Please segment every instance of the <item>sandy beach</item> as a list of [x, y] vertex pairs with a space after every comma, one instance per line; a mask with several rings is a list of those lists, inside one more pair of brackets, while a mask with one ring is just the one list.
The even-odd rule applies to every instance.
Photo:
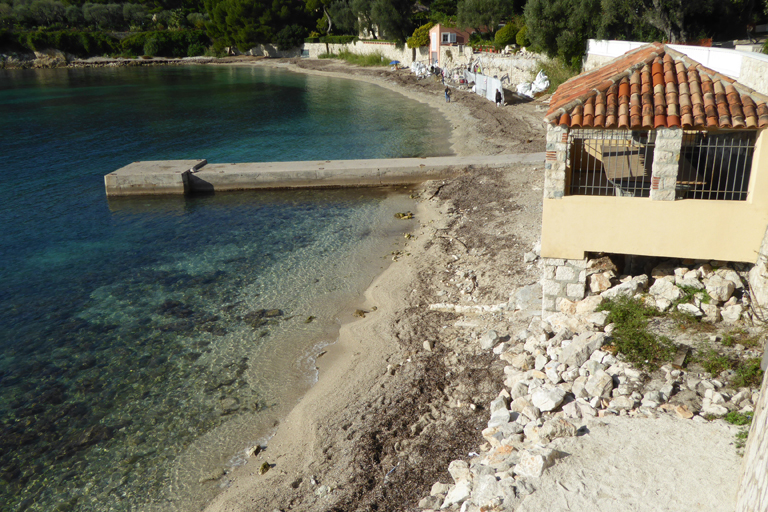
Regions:
[[[264, 510], [400, 510], [412, 508], [435, 480], [445, 477], [448, 463], [478, 446], [484, 405], [496, 394], [491, 369], [496, 364], [485, 354], [465, 353], [467, 337], [480, 328], [497, 325], [504, 332], [512, 329], [505, 314], [478, 315], [466, 325], [457, 325], [454, 315], [428, 310], [431, 303], [448, 301], [472, 305], [506, 303], [513, 288], [537, 280], [537, 268], [522, 265], [522, 254], [534, 244], [540, 230], [542, 166], [519, 166], [506, 172], [490, 171], [469, 173], [449, 182], [430, 182], [421, 187], [416, 215], [419, 225], [403, 253], [367, 290], [363, 310], [373, 310], [366, 318], [342, 325], [338, 340], [319, 361], [319, 380], [279, 426], [265, 451], [222, 479], [229, 486], [207, 507], [207, 511]], [[540, 114], [545, 107], [538, 101], [500, 108], [470, 93], [456, 91], [452, 103], [445, 103], [440, 83], [417, 82], [410, 72], [360, 69], [329, 61], [260, 61], [253, 63], [375, 83], [437, 108], [453, 126], [451, 141], [454, 152], [461, 155], [544, 151]], [[466, 293], [447, 282], [464, 268], [472, 269], [474, 289]], [[262, 476], [258, 469], [267, 461], [271, 468]], [[523, 328], [528, 319], [516, 319]]]

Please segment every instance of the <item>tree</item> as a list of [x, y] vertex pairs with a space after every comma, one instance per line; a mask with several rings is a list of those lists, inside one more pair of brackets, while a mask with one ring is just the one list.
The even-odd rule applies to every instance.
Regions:
[[300, 46], [303, 44], [303, 40], [306, 34], [306, 30], [302, 27], [298, 25], [289, 25], [280, 30], [275, 37], [273, 41], [277, 46], [279, 50], [286, 50]]
[[86, 21], [96, 25], [103, 29], [114, 28], [119, 26], [123, 23], [123, 18], [122, 14], [123, 10], [121, 5], [117, 4], [105, 4], [85, 3], [83, 6], [83, 14]]
[[429, 31], [435, 25], [430, 22], [419, 27], [415, 29], [412, 36], [408, 38], [407, 42], [408, 48], [416, 48], [428, 45], [430, 41]]
[[535, 49], [545, 52], [551, 57], [561, 57], [567, 65], [579, 67], [579, 62], [585, 51], [587, 39], [596, 35], [598, 28], [594, 21], [601, 16], [600, 0], [529, 0], [525, 7], [525, 23], [528, 29], [527, 35]]
[[256, 45], [274, 42], [278, 33], [286, 27], [293, 25], [301, 27], [306, 27], [312, 22], [303, 0], [275, 0], [271, 1], [263, 0], [205, 0], [205, 7], [210, 19], [206, 26], [209, 35], [217, 48], [235, 45], [244, 51]]
[[500, 22], [513, 14], [513, 2], [510, 0], [460, 0], [458, 3], [458, 12], [457, 23], [462, 28], [474, 28], [478, 33], [485, 32], [495, 33]]
[[148, 10], [146, 6], [138, 4], [127, 3], [123, 5], [123, 17], [127, 24], [141, 26], [146, 22], [148, 14]]
[[405, 42], [409, 35], [412, 34], [413, 28], [410, 17], [413, 4], [412, 0], [373, 0], [371, 7], [371, 17], [373, 22], [378, 28], [380, 33], [383, 32], [388, 39], [394, 39], [401, 42]]
[[30, 4], [29, 8], [32, 15], [39, 26], [48, 26], [56, 22], [64, 21], [65, 17], [66, 9], [62, 3], [50, 0], [35, 0]]

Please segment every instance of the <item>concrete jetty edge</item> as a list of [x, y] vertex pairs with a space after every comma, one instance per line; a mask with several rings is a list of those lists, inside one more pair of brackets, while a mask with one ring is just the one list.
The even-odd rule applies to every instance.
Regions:
[[523, 153], [503, 155], [355, 160], [329, 160], [282, 162], [210, 164], [205, 159], [134, 162], [105, 176], [106, 196], [157, 195], [173, 195], [240, 190], [306, 188], [374, 187], [416, 184], [427, 180], [448, 178], [467, 168], [499, 168], [514, 164], [544, 164], [545, 153]]

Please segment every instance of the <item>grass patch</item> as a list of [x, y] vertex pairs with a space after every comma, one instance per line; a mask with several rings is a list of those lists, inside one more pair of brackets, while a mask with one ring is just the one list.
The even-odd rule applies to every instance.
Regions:
[[539, 70], [543, 70], [550, 82], [550, 86], [546, 93], [554, 93], [558, 87], [572, 77], [578, 74], [580, 70], [567, 65], [561, 59], [557, 58], [549, 61], [539, 61], [537, 70], [533, 75], [531, 79], [532, 81], [534, 79]]
[[743, 455], [742, 451], [746, 444], [748, 437], [748, 429], [742, 428], [735, 436], [735, 446], [738, 451], [740, 455]]
[[698, 357], [697, 360], [705, 370], [712, 375], [715, 376], [726, 370], [735, 369], [735, 365], [729, 358], [713, 349], [709, 349]]
[[341, 59], [351, 64], [363, 67], [382, 66], [388, 66], [390, 61], [389, 59], [385, 59], [379, 51], [372, 54], [362, 55], [355, 54], [346, 49], [339, 51], [335, 58]]
[[750, 424], [752, 420], [752, 415], [733, 411], [727, 414], [724, 418], [725, 421], [731, 424], [741, 426]]
[[757, 358], [741, 361], [736, 369], [736, 375], [733, 380], [733, 385], [738, 388], [743, 387], [751, 387], [760, 388], [762, 381], [764, 372], [760, 369], [761, 360]]
[[742, 329], [738, 329], [725, 333], [721, 341], [722, 346], [731, 347], [737, 344], [739, 344], [747, 348], [754, 348], [760, 346], [761, 335], [750, 336], [748, 330]]
[[646, 305], [637, 299], [621, 297], [615, 300], [607, 301], [600, 305], [598, 310], [610, 312], [606, 322], [614, 324], [613, 338], [617, 352], [622, 354], [626, 360], [634, 364], [648, 368], [655, 368], [672, 358], [675, 352], [675, 347], [667, 337], [654, 334], [647, 329], [648, 320], [653, 317], [662, 315], [659, 311]]
[[736, 358], [730, 358], [711, 348], [698, 357], [697, 360], [707, 372], [715, 377], [726, 370], [732, 370], [735, 374], [731, 380], [731, 384], [737, 388], [745, 387], [760, 388], [764, 372], [760, 368], [761, 360], [758, 358], [743, 360]]

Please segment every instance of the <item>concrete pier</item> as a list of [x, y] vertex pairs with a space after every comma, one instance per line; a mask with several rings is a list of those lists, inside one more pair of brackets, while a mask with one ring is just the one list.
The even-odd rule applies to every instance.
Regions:
[[215, 164], [207, 164], [207, 160], [188, 160], [135, 162], [105, 176], [106, 192], [108, 196], [159, 194], [179, 194], [239, 190], [264, 189], [349, 187], [370, 187], [413, 184], [433, 179], [448, 178], [467, 168], [498, 168], [520, 163], [544, 164], [544, 153], [530, 153], [486, 156], [351, 160]]

